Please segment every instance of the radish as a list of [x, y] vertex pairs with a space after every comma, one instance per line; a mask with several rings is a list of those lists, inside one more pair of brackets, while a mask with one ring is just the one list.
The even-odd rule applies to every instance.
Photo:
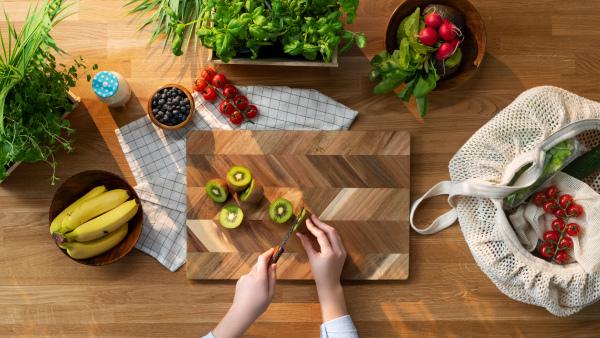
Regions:
[[420, 39], [421, 43], [425, 45], [430, 46], [436, 43], [437, 39], [437, 35], [438, 35], [435, 29], [430, 27], [425, 27], [420, 31], [419, 35], [415, 35]]
[[436, 53], [436, 58], [441, 61], [443, 61], [448, 58], [454, 54], [455, 49], [456, 48], [452, 47], [451, 43], [446, 42], [441, 45]]
[[455, 50], [458, 46], [460, 43], [459, 39], [457, 38], [455, 38], [451, 40], [450, 43], [454, 49]]
[[426, 26], [430, 27], [435, 28], [439, 27], [442, 23], [442, 19], [440, 15], [435, 13], [435, 11], [426, 16], [424, 21]]
[[446, 22], [442, 23], [439, 28], [439, 33], [443, 40], [450, 41], [453, 40], [456, 36], [458, 31], [460, 34], [460, 30], [450, 22]]

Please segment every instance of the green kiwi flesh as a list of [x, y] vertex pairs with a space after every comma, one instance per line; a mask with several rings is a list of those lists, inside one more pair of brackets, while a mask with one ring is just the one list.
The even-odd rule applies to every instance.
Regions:
[[272, 202], [269, 208], [269, 215], [271, 219], [278, 223], [284, 223], [289, 220], [292, 215], [293, 215], [292, 210], [292, 205], [287, 199], [280, 198]]
[[224, 180], [220, 179], [213, 179], [207, 183], [206, 188], [206, 193], [213, 201], [218, 202], [225, 202], [229, 194], [229, 190], [227, 184]]
[[243, 219], [243, 212], [238, 206], [230, 205], [224, 207], [221, 211], [219, 217], [220, 224], [226, 228], [232, 229], [238, 227], [241, 223]]
[[308, 233], [309, 231], [306, 225], [306, 220], [310, 218], [311, 217], [311, 213], [305, 209], [303, 209], [301, 213], [298, 216], [298, 221], [295, 227], [294, 226], [294, 231], [302, 233]]
[[246, 189], [241, 192], [240, 197], [240, 201], [254, 204], [260, 201], [264, 194], [264, 189], [262, 185], [256, 179], [252, 179], [252, 180]]
[[235, 192], [239, 192], [243, 190], [250, 184], [251, 180], [251, 175], [249, 170], [243, 167], [239, 166], [233, 166], [227, 174], [227, 183], [230, 190]]

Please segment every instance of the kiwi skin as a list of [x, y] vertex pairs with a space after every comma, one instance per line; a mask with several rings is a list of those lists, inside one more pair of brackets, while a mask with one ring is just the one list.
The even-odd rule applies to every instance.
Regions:
[[[207, 194], [213, 201], [218, 202], [224, 202], [227, 198], [229, 195], [229, 189], [227, 184], [224, 180], [220, 179], [214, 179], [210, 181], [209, 181], [206, 186], [207, 188]], [[208, 192], [208, 186], [211, 182], [215, 183], [221, 187], [225, 193], [225, 198], [221, 201], [214, 199]]]
[[[235, 192], [240, 192], [247, 188], [251, 180], [248, 181], [248, 184], [242, 185], [237, 185], [232, 182], [231, 181], [229, 177], [229, 173], [228, 171], [227, 178], [227, 184], [229, 188], [230, 191]], [[236, 166], [235, 166], [231, 168], [230, 171], [238, 167], [247, 170], [249, 177], [251, 177], [250, 171], [247, 169], [242, 167]]]
[[255, 204], [259, 202], [262, 198], [264, 194], [264, 189], [261, 183], [255, 179], [252, 179], [251, 183], [249, 185], [246, 189], [250, 189], [250, 190], [244, 199], [240, 193], [240, 200], [247, 203], [251, 204]]
[[306, 220], [310, 219], [312, 214], [308, 211], [309, 210], [304, 209], [300, 219], [298, 219], [298, 222], [294, 229], [294, 231], [306, 234], [310, 232], [308, 229], [306, 225]]

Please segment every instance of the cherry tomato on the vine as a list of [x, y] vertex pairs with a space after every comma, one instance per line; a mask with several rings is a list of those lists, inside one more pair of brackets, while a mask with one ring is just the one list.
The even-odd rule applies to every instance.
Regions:
[[230, 116], [230, 120], [232, 123], [236, 125], [241, 123], [243, 119], [242, 113], [236, 112], [231, 115]]
[[247, 117], [251, 119], [257, 116], [258, 112], [258, 110], [256, 106], [254, 105], [248, 105], [247, 110], [244, 112], [246, 116]]
[[569, 223], [566, 228], [566, 233], [570, 236], [576, 236], [578, 235], [580, 231], [580, 227], [578, 224], [574, 223]]
[[233, 113], [234, 109], [233, 105], [228, 101], [223, 101], [220, 106], [220, 110], [222, 114], [229, 115], [230, 115]]
[[544, 200], [549, 198], [547, 196], [544, 192], [538, 192], [534, 194], [532, 199], [533, 203], [539, 206], [541, 206]]
[[543, 208], [546, 213], [553, 213], [554, 211], [558, 206], [556, 202], [552, 200], [550, 200], [543, 203]]
[[561, 207], [566, 209], [569, 206], [573, 203], [573, 199], [571, 195], [566, 194], [559, 196], [559, 203]]
[[559, 246], [559, 250], [568, 249], [573, 249], [573, 240], [569, 237], [563, 237], [560, 241]]
[[543, 238], [544, 241], [553, 244], [554, 242], [554, 244], [558, 243], [560, 236], [560, 234], [556, 231], [552, 230], [544, 233]]
[[555, 209], [554, 209], [552, 213], [553, 213], [555, 217], [561, 219], [559, 218], [564, 218], [566, 217], [566, 213], [565, 212], [562, 208], [558, 207]]
[[547, 188], [545, 192], [547, 196], [553, 199], [555, 199], [558, 197], [558, 193], [559, 191], [558, 187], [554, 186], [551, 186]]
[[240, 110], [245, 110], [248, 105], [248, 99], [244, 96], [237, 96], [233, 101], [234, 105]]
[[553, 246], [550, 244], [546, 244], [548, 243], [541, 245], [539, 251], [542, 256], [546, 258], [550, 258], [553, 257], [554, 253], [553, 250]]
[[584, 211], [582, 206], [575, 204], [573, 204], [569, 206], [567, 210], [567, 214], [571, 217], [580, 217], [583, 213]]
[[567, 264], [568, 262], [568, 257], [567, 253], [563, 250], [564, 251], [559, 251], [554, 258], [556, 262], [562, 265]]
[[211, 68], [206, 68], [201, 72], [200, 77], [204, 79], [208, 82], [210, 83], [212, 80], [215, 73], [213, 69]]
[[199, 77], [193, 85], [194, 91], [198, 92], [202, 92], [208, 85], [204, 79], [200, 78]]
[[213, 101], [216, 97], [217, 95], [216, 90], [211, 87], [208, 87], [204, 89], [203, 94], [204, 99], [208, 101]]
[[212, 79], [212, 85], [218, 88], [221, 88], [225, 86], [227, 81], [226, 82], [226, 77], [222, 74], [216, 74]]
[[551, 225], [552, 229], [557, 230], [555, 231], [561, 232], [564, 230], [566, 225], [564, 220], [560, 219], [555, 219], [552, 223]]
[[223, 95], [228, 99], [232, 99], [236, 96], [238, 92], [236, 87], [232, 85], [226, 85], [223, 89]]

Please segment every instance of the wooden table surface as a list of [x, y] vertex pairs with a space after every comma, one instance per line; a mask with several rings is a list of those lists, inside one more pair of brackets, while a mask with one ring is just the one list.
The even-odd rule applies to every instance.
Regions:
[[[339, 68], [277, 68], [261, 66], [219, 66], [216, 70], [238, 85], [278, 85], [315, 89], [360, 112], [351, 129], [356, 130], [408, 130], [411, 134], [411, 201], [416, 199], [439, 181], [449, 179], [447, 163], [470, 136], [525, 89], [540, 85], [555, 85], [591, 99], [600, 100], [600, 31], [591, 26], [600, 14], [600, 1], [472, 0], [486, 22], [488, 52], [477, 75], [459, 89], [430, 95], [430, 113], [426, 119], [419, 118], [415, 103], [405, 104], [392, 95], [376, 96], [368, 78], [370, 58], [383, 49], [383, 33], [389, 16], [400, 0], [362, 0], [353, 30], [365, 32], [368, 42], [366, 49], [354, 48], [339, 58]], [[99, 268], [83, 266], [65, 258], [48, 235], [47, 211], [56, 188], [46, 182], [51, 170], [45, 163], [22, 164], [0, 187], [0, 335], [121, 336], [200, 336], [210, 331], [225, 314], [233, 299], [235, 282], [200, 282], [187, 280], [184, 267], [172, 274], [153, 258], [136, 250], [114, 265]], [[502, 294], [477, 266], [457, 225], [433, 236], [410, 235], [410, 275], [407, 281], [344, 282], [347, 305], [361, 337], [530, 335], [547, 336], [599, 335], [600, 329], [600, 304], [593, 305], [568, 318], [557, 318], [544, 309], [515, 301]], [[59, 152], [57, 175], [64, 178], [88, 169], [107, 169], [135, 183], [113, 130], [143, 116], [148, 96], [161, 84], [174, 82], [189, 86], [205, 65], [198, 52], [174, 60], [169, 53], [161, 53], [160, 44], [146, 49], [147, 34], [136, 34], [132, 16], [123, 17], [122, 0], [81, 2], [78, 8], [91, 8], [58, 25], [53, 35], [61, 48], [75, 56], [81, 55], [89, 64], [98, 63], [101, 70], [115, 70], [127, 78], [135, 94], [125, 108], [109, 109], [95, 98], [90, 84], [83, 81], [73, 90], [83, 98], [83, 104], [68, 117], [77, 131], [74, 153]], [[272, 306], [248, 331], [246, 336], [263, 337], [270, 336], [317, 337], [321, 318], [314, 282], [279, 282]], [[417, 217], [423, 226], [448, 209], [442, 196], [426, 205]], [[3, 6], [20, 27], [30, 1], [3, 0]]]

